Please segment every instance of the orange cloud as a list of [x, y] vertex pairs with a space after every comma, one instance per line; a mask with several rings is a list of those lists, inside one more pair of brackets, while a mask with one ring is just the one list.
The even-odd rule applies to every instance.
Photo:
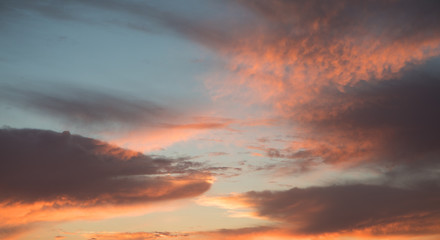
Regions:
[[293, 239], [298, 240], [436, 240], [440, 235], [435, 234], [423, 236], [404, 235], [392, 236], [382, 236], [372, 235], [367, 232], [359, 231], [355, 233], [338, 233], [314, 235], [300, 235], [280, 229], [267, 227], [254, 227], [256, 228], [233, 229], [227, 229], [209, 232], [194, 233], [186, 239], [196, 240], [200, 239], [217, 240], [229, 239], [250, 240], [289, 240]]
[[431, 1], [410, 2], [406, 1], [339, 1], [335, 3], [315, 1], [239, 1], [253, 16], [253, 24], [245, 21], [241, 24], [248, 24], [248, 30], [241, 35], [233, 34], [234, 43], [214, 47], [228, 59], [229, 69], [233, 74], [224, 78], [217, 75], [207, 81], [207, 86], [211, 88], [214, 96], [241, 96], [244, 103], [270, 104], [281, 118], [290, 123], [290, 131], [299, 137], [291, 143], [292, 153], [287, 155], [300, 159], [305, 152], [309, 160], [320, 160], [327, 163], [352, 166], [367, 162], [395, 162], [414, 161], [415, 153], [422, 155], [437, 151], [438, 142], [434, 136], [440, 134], [435, 124], [440, 120], [438, 110], [426, 106], [437, 106], [440, 102], [437, 96], [439, 75], [434, 71], [438, 66], [432, 58], [440, 55], [440, 30], [436, 27], [440, 22], [438, 14], [439, 6]]
[[238, 239], [239, 240], [289, 240], [293, 239], [298, 240], [371, 240], [375, 239], [382, 240], [434, 240], [438, 239], [439, 235], [414, 236], [410, 235], [386, 236], [382, 236], [372, 235], [367, 232], [361, 231], [350, 233], [338, 233], [314, 235], [299, 235], [282, 229], [269, 227], [248, 227], [250, 228], [230, 229], [224, 229], [212, 231], [198, 232], [173, 233], [163, 232], [145, 232], [123, 233], [100, 233], [88, 234], [85, 236], [89, 239], [104, 240], [128, 240], [161, 239], [176, 239], [199, 240], [203, 239], [210, 240]]
[[236, 131], [229, 126], [236, 121], [231, 119], [212, 118], [202, 117], [195, 117], [188, 120], [189, 123], [178, 123], [174, 121], [169, 120], [169, 122], [175, 122], [177, 123], [162, 123], [156, 126], [143, 128], [141, 127], [132, 131], [128, 131], [124, 133], [116, 132], [118, 133], [110, 132], [102, 134], [111, 140], [109, 142], [122, 146], [139, 151], [146, 152], [156, 150], [167, 147], [177, 142], [187, 141], [201, 135], [205, 134], [210, 131], [217, 130]]
[[[300, 2], [276, 1], [270, 4], [263, 1], [241, 1], [244, 5], [253, 11], [258, 17], [255, 21], [254, 31], [245, 31], [243, 36], [238, 36], [233, 46], [227, 45], [218, 50], [229, 57], [230, 70], [238, 74], [229, 78], [208, 80], [208, 84], [212, 89], [215, 96], [242, 95], [248, 96], [247, 101], [265, 102], [269, 101], [284, 114], [294, 115], [299, 114], [291, 108], [319, 99], [322, 86], [336, 85], [337, 87], [350, 86], [362, 80], [379, 79], [389, 79], [396, 76], [400, 70], [410, 64], [419, 63], [440, 53], [440, 32], [432, 29], [438, 19], [435, 8], [426, 1], [412, 6], [402, 6], [397, 2], [364, 2], [340, 1], [336, 4], [324, 3], [318, 1]], [[421, 21], [418, 16], [432, 15], [436, 21], [430, 22]], [[248, 95], [243, 93], [243, 85], [249, 88]], [[395, 19], [401, 15], [405, 15], [406, 19]], [[409, 30], [401, 29], [401, 26], [408, 26]], [[370, 9], [381, 9], [381, 11], [367, 11]], [[378, 22], [376, 18], [384, 18], [383, 21]], [[412, 31], [405, 35], [404, 31]]]

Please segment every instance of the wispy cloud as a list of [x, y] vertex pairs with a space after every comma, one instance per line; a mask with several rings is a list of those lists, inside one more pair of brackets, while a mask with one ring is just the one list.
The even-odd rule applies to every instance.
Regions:
[[197, 110], [190, 110], [189, 107], [177, 104], [172, 106], [159, 104], [153, 101], [135, 97], [126, 96], [122, 93], [94, 90], [75, 85], [68, 85], [41, 83], [13, 84], [9, 82], [3, 82], [0, 92], [0, 105], [36, 114], [54, 123], [59, 123], [67, 128], [93, 135], [103, 136], [113, 143], [141, 151], [151, 150], [166, 147], [176, 142], [186, 140], [206, 131], [215, 130], [237, 131], [230, 126], [237, 120], [212, 117], [202, 117], [197, 115], [204, 113]]
[[3, 105], [8, 105], [43, 114], [52, 116], [63, 120], [74, 126], [86, 127], [91, 129], [96, 128], [100, 129], [117, 128], [128, 129], [141, 126], [152, 126], [157, 125], [159, 121], [172, 117], [175, 112], [150, 101], [134, 98], [118, 96], [118, 94], [112, 94], [74, 86], [65, 86], [57, 84], [39, 84], [31, 83], [32, 87], [21, 85], [3, 84], [0, 93], [0, 97]]

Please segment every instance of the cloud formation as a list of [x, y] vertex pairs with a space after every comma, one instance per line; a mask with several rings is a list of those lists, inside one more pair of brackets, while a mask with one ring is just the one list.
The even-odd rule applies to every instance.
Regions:
[[[0, 197], [0, 209], [7, 214], [1, 217], [3, 232], [21, 228], [35, 222], [58, 221], [77, 219], [100, 218], [133, 212], [132, 206], [153, 205], [157, 202], [169, 200], [194, 197], [203, 193], [210, 188], [212, 179], [208, 171], [203, 170], [203, 166], [184, 159], [170, 159], [163, 157], [152, 157], [136, 152], [120, 148], [97, 140], [76, 135], [72, 135], [68, 132], [59, 133], [45, 130], [29, 129], [0, 129], [0, 189], [2, 193]], [[137, 212], [145, 212], [145, 206], [143, 210], [136, 209]]]
[[[145, 22], [162, 26], [214, 49], [227, 60], [231, 74], [226, 79], [216, 76], [206, 81], [215, 96], [235, 95], [234, 100], [247, 106], [256, 103], [272, 106], [280, 120], [269, 123], [288, 122], [288, 132], [295, 136], [285, 151], [264, 147], [267, 141], [263, 139], [257, 150], [267, 150], [267, 157], [284, 158], [293, 161], [277, 162], [271, 166], [291, 165], [303, 172], [320, 163], [336, 166], [367, 166], [377, 170], [382, 185], [367, 183], [290, 189], [285, 191], [248, 192], [205, 201], [206, 205], [218, 205], [235, 210], [243, 206], [255, 210], [241, 215], [265, 218], [279, 223], [279, 230], [270, 228], [253, 228], [213, 232], [211, 237], [220, 239], [232, 235], [258, 239], [260, 233], [287, 239], [293, 235], [317, 236], [323, 234], [340, 234], [359, 231], [374, 235], [395, 235], [440, 234], [439, 198], [440, 118], [439, 104], [440, 80], [439, 64], [440, 44], [440, 4], [433, 1], [339, 1], [335, 2], [309, 1], [242, 1], [226, 3], [234, 6], [239, 5], [244, 17], [233, 20], [215, 19], [198, 19], [182, 12], [167, 12], [143, 3], [132, 1], [79, 1], [67, 1], [65, 5], [97, 8], [115, 16], [129, 16], [127, 21], [114, 17], [112, 23], [142, 31], [152, 31]], [[161, 158], [154, 158], [82, 137], [39, 130], [5, 130], [1, 131], [0, 142], [4, 148], [0, 173], [3, 209], [35, 221], [48, 209], [68, 209], [74, 211], [111, 205], [122, 206], [195, 196], [208, 190], [211, 178], [192, 162]], [[196, 129], [226, 129], [235, 122], [226, 119], [180, 123], [164, 121], [163, 110], [148, 102], [141, 103], [104, 94], [73, 92], [69, 95], [9, 88], [0, 95], [12, 104], [32, 108], [83, 124], [121, 123], [130, 125], [151, 124], [167, 130], [175, 130], [178, 134], [163, 134], [162, 129], [150, 132], [149, 139], [186, 139]], [[60, 20], [83, 20], [69, 11], [57, 11], [64, 6], [24, 1], [19, 7], [36, 11], [48, 17]], [[157, 238], [154, 233], [101, 234], [100, 238]], [[3, 229], [16, 229], [22, 223], [5, 218], [8, 225]], [[130, 140], [143, 140], [145, 131]], [[52, 222], [66, 217], [56, 215], [49, 218]]]
[[[436, 26], [440, 24], [439, 10], [440, 4], [430, 1], [339, 1], [335, 3], [324, 3], [320, 1], [242, 1], [233, 4], [239, 4], [244, 15], [239, 22], [223, 21], [214, 18], [205, 22], [213, 25], [209, 28], [201, 28], [197, 31], [184, 31], [190, 29], [165, 19], [192, 17], [175, 14], [162, 15], [158, 23], [173, 29], [214, 49], [228, 60], [229, 69], [233, 74], [225, 78], [214, 76], [206, 81], [214, 96], [233, 96], [246, 104], [257, 103], [270, 104], [281, 118], [290, 122], [290, 130], [297, 138], [292, 142], [286, 154], [274, 149], [268, 151], [269, 157], [285, 157], [300, 160], [300, 169], [309, 169], [308, 162], [323, 161], [328, 164], [341, 164], [356, 165], [360, 163], [413, 164], [436, 164], [438, 157], [437, 125], [439, 114], [435, 106], [440, 101], [436, 95], [440, 74], [432, 70], [439, 67], [436, 58], [440, 53], [440, 30]], [[226, 40], [210, 44], [209, 35]], [[205, 23], [195, 23], [191, 26], [198, 26]]]
[[419, 67], [401, 72], [399, 77], [383, 81], [378, 80], [362, 81], [356, 84], [339, 89], [334, 86], [324, 88], [317, 99], [291, 109], [291, 120], [300, 126], [298, 130], [304, 139], [292, 144], [296, 149], [307, 149], [306, 153], [310, 156], [321, 157], [328, 163], [349, 162], [387, 163], [389, 165], [402, 164], [414, 166], [438, 165], [440, 157], [439, 140], [440, 129], [438, 125], [440, 118], [440, 112], [436, 106], [440, 103], [440, 99], [437, 93], [440, 91], [440, 74], [428, 70], [438, 65], [438, 60]]
[[[289, 231], [295, 235], [318, 235], [330, 233], [351, 233], [359, 231], [373, 235], [402, 235], [435, 234], [440, 233], [440, 215], [438, 207], [440, 203], [439, 181], [423, 182], [413, 188], [400, 188], [385, 186], [360, 184], [303, 188], [295, 188], [283, 191], [248, 192], [244, 194], [229, 196], [230, 204], [240, 203], [241, 206], [246, 205], [250, 208], [255, 209], [257, 216], [266, 218], [279, 222], [278, 227]], [[222, 197], [223, 201], [227, 201], [227, 197]]]
[[42, 84], [38, 85], [32, 84], [33, 88], [31, 89], [27, 86], [20, 87], [4, 84], [0, 91], [0, 98], [4, 104], [29, 110], [56, 117], [76, 126], [105, 129], [110, 127], [129, 128], [142, 125], [150, 125], [158, 124], [158, 121], [172, 116], [172, 111], [159, 106], [152, 102], [139, 99], [128, 98], [102, 92], [78, 88], [80, 87]]
[[120, 94], [88, 89], [74, 85], [48, 84], [41, 83], [13, 84], [9, 82], [4, 82], [0, 90], [0, 105], [25, 111], [38, 114], [46, 120], [72, 128], [83, 133], [93, 133], [105, 138], [112, 143], [140, 151], [146, 151], [166, 147], [176, 142], [186, 140], [200, 133], [212, 130], [222, 130], [235, 131], [229, 126], [237, 121], [230, 119], [197, 116], [203, 114], [201, 110], [187, 109], [187, 106], [179, 105], [175, 106], [161, 105], [140, 98], [125, 96]]
[[[234, 46], [213, 47], [230, 59], [230, 68], [236, 75], [226, 79], [207, 79], [215, 94], [222, 96], [234, 95], [245, 96], [243, 101], [271, 104], [280, 118], [289, 121], [290, 131], [296, 136], [285, 153], [268, 148], [268, 156], [300, 160], [300, 169], [307, 169], [307, 162], [322, 161], [328, 164], [357, 165], [361, 163], [385, 163], [389, 166], [395, 164], [436, 166], [438, 161], [438, 123], [440, 114], [435, 106], [439, 104], [440, 100], [437, 96], [440, 75], [437, 70], [439, 62], [437, 57], [440, 53], [440, 30], [436, 27], [440, 22], [439, 12], [440, 4], [430, 1], [339, 1], [335, 3], [316, 1], [270, 1], [240, 1], [241, 5], [255, 17], [254, 24], [244, 21], [253, 31], [235, 37]], [[243, 90], [247, 90], [249, 94], [243, 94]]]
[[[70, 134], [69, 132], [59, 133], [50, 131], [31, 129], [0, 129], [1, 157], [1, 175], [0, 179], [2, 195], [0, 199], [3, 202], [15, 202], [30, 203], [38, 201], [53, 201], [59, 199], [67, 199], [71, 201], [80, 201], [82, 206], [92, 206], [102, 204], [126, 204], [179, 198], [195, 196], [207, 190], [210, 185], [207, 181], [209, 177], [204, 173], [196, 170], [198, 165], [189, 161], [150, 157], [139, 153], [123, 149], [92, 139]], [[191, 177], [186, 174], [191, 173]]]
[[335, 3], [323, 3], [319, 1], [275, 1], [270, 3], [263, 1], [240, 1], [254, 16], [253, 24], [243, 21], [251, 31], [234, 37], [234, 46], [226, 45], [216, 49], [221, 53], [230, 58], [230, 68], [236, 75], [222, 81], [216, 79], [208, 81], [216, 95], [237, 94], [233, 89], [245, 90], [236, 86], [246, 86], [249, 90], [247, 100], [260, 103], [270, 101], [281, 110], [286, 106], [295, 106], [314, 99], [323, 87], [331, 85], [344, 86], [372, 78], [387, 79], [393, 76], [410, 63], [419, 63], [428, 58], [439, 54], [440, 38], [440, 31], [435, 27], [440, 21], [437, 13], [439, 8], [438, 4], [431, 1], [414, 2], [410, 1], [339, 1]]

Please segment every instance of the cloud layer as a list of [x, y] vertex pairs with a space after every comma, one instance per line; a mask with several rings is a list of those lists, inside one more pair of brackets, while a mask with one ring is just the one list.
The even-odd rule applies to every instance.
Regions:
[[101, 90], [93, 90], [73, 84], [69, 85], [27, 82], [19, 84], [6, 81], [1, 85], [0, 94], [0, 105], [8, 109], [21, 110], [27, 116], [36, 113], [45, 121], [52, 123], [56, 126], [60, 125], [66, 128], [72, 128], [76, 131], [105, 138], [112, 143], [140, 151], [155, 150], [168, 146], [176, 142], [186, 140], [198, 134], [212, 130], [224, 130], [233, 131], [230, 125], [236, 121], [234, 119], [213, 117], [203, 117], [204, 111], [193, 107], [191, 109], [180, 102], [171, 106], [157, 104], [139, 97], [125, 96], [120, 93], [108, 92]]

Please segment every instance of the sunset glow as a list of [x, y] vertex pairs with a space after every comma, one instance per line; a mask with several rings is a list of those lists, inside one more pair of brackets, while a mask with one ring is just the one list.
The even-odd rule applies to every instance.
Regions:
[[224, 0], [151, 1], [135, 0], [5, 0], [0, 3], [0, 125], [0, 239], [12, 240], [288, 240], [439, 240], [440, 233], [440, 3], [428, 0]]

